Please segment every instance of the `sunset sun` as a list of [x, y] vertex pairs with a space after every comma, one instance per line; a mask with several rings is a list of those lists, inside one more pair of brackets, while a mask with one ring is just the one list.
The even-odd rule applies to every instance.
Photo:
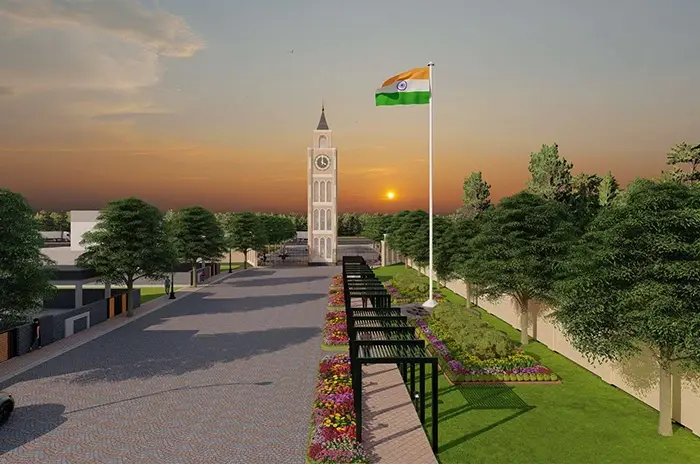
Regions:
[[395, 198], [395, 192], [391, 191], [388, 191], [386, 195], [387, 199], [392, 200]]

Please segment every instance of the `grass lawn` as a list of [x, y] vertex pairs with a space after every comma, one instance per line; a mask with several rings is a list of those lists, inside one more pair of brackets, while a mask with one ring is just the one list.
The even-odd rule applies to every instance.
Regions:
[[[684, 428], [676, 427], [673, 437], [661, 437], [656, 433], [658, 412], [633, 397], [603, 381], [593, 374], [537, 342], [533, 342], [524, 350], [538, 359], [560, 377], [564, 383], [557, 385], [520, 385], [513, 387], [451, 386], [441, 374], [439, 384], [439, 462], [446, 464], [517, 464], [590, 464], [675, 464], [700, 463], [700, 439]], [[519, 333], [506, 323], [482, 310], [482, 318], [518, 341]], [[384, 281], [405, 268], [403, 264], [377, 269], [376, 274]], [[441, 292], [449, 301], [465, 303], [464, 299], [444, 288]], [[428, 398], [426, 423], [428, 432], [430, 425], [430, 402]]]
[[[165, 295], [164, 288], [158, 287], [141, 287], [141, 305], [147, 302]], [[175, 291], [179, 290], [179, 289], [183, 287], [180, 287], [175, 286]]]
[[[225, 263], [221, 263], [220, 268], [221, 272], [228, 271], [229, 269], [229, 263], [227, 262]], [[231, 263], [231, 267], [230, 265], [231, 270], [235, 270], [241, 267], [242, 267], [242, 263]]]

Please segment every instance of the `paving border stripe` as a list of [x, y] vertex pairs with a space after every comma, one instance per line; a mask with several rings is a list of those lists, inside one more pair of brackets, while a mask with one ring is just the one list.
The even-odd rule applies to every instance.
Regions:
[[[25, 361], [25, 365], [20, 365], [10, 373], [0, 376], [0, 384], [10, 381], [15, 377], [42, 364], [115, 330], [186, 297], [212, 285], [215, 285], [240, 272], [253, 270], [257, 268], [247, 268], [234, 270], [215, 280], [210, 281], [196, 287], [188, 286], [180, 289], [177, 293], [181, 295], [179, 298], [171, 300], [163, 296], [150, 301], [136, 309], [137, 313], [131, 317], [119, 316], [96, 325], [74, 335], [57, 341], [44, 347], [40, 350], [31, 352], [24, 355], [15, 357], [0, 364], [0, 372], [4, 366], [9, 370], [13, 365], [3, 365], [15, 361], [18, 365]], [[37, 359], [29, 361], [25, 358], [33, 353], [38, 353]], [[56, 346], [62, 342], [66, 343], [65, 346]]]

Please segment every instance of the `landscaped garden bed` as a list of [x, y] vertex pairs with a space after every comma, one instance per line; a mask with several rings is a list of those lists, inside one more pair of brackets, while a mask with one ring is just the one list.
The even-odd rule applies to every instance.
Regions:
[[333, 311], [327, 311], [324, 326], [324, 339], [322, 348], [325, 350], [348, 350], [348, 344], [347, 323], [345, 310], [337, 310]]
[[338, 274], [338, 275], [333, 276], [330, 287], [330, 292], [333, 293], [338, 291], [342, 292], [343, 288], [343, 279], [342, 275]]
[[354, 398], [351, 384], [350, 367], [350, 358], [344, 354], [337, 354], [324, 357], [320, 364], [315, 396], [307, 462], [312, 463], [364, 464], [369, 463], [368, 457], [356, 439], [356, 420], [354, 410]]
[[[506, 357], [483, 359], [464, 353], [456, 359], [449, 345], [454, 345], [454, 339], [446, 343], [436, 336], [426, 321], [420, 319], [416, 321], [418, 336], [426, 341], [428, 350], [438, 358], [438, 362], [446, 378], [453, 384], [480, 383], [505, 383], [516, 382], [539, 383], [561, 383], [557, 375], [547, 368], [538, 363], [533, 357], [518, 350]], [[455, 346], [454, 351], [459, 352], [459, 348]]]
[[344, 294], [341, 292], [337, 293], [329, 293], [328, 302], [328, 310], [339, 310], [345, 308], [345, 303]]
[[[429, 287], [428, 282], [424, 279], [417, 278], [414, 272], [407, 271], [398, 273], [391, 278], [392, 279], [383, 284], [392, 297], [392, 304], [401, 305], [420, 302], [424, 302], [429, 292]], [[443, 296], [437, 291], [433, 291], [433, 298], [438, 302], [443, 301]]]

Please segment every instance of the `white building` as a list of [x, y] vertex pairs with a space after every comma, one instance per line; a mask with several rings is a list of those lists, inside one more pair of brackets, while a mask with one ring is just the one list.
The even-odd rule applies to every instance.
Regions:
[[98, 211], [92, 211], [83, 210], [79, 211], [70, 211], [70, 239], [71, 243], [70, 247], [71, 251], [85, 251], [84, 247], [80, 245], [84, 233], [93, 229], [97, 223], [97, 218], [100, 212]]

